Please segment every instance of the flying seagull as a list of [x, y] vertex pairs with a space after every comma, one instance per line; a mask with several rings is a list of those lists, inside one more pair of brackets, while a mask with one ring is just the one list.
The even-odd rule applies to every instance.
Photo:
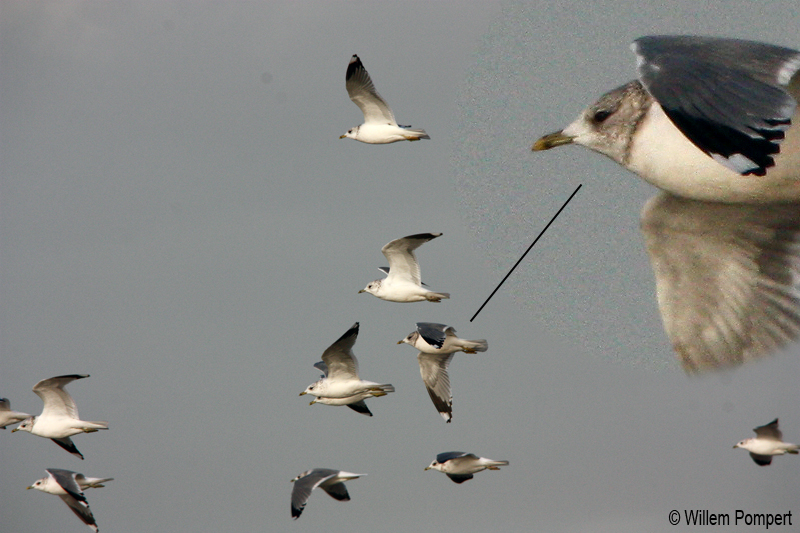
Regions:
[[734, 203], [757, 203], [800, 200], [800, 114], [797, 103], [800, 98], [800, 51], [746, 40], [691, 36], [649, 36], [635, 40], [632, 47], [637, 57], [639, 78], [605, 94], [563, 130], [542, 137], [533, 144], [533, 150], [544, 150], [570, 143], [580, 144], [607, 156], [652, 184], [676, 195], [693, 199]]
[[469, 341], [461, 339], [455, 336], [455, 331], [452, 327], [442, 324], [417, 322], [417, 330], [396, 344], [406, 343], [419, 350], [417, 357], [420, 368], [420, 374], [432, 401], [437, 410], [446, 422], [450, 423], [452, 419], [452, 396], [448, 372], [448, 368], [455, 352], [462, 351], [468, 353], [485, 352], [488, 348], [488, 343], [484, 340]]
[[69, 437], [81, 433], [91, 433], [103, 429], [108, 429], [108, 422], [98, 421], [93, 422], [80, 420], [76, 404], [72, 398], [64, 389], [67, 384], [75, 380], [89, 377], [89, 375], [63, 375], [39, 381], [32, 389], [44, 402], [43, 412], [38, 416], [30, 416], [11, 432], [26, 431], [38, 436], [51, 439], [57, 444], [72, 454], [83, 459], [83, 455], [79, 452]]
[[499, 470], [499, 466], [509, 465], [509, 461], [497, 461], [477, 456], [471, 453], [453, 451], [438, 454], [436, 458], [425, 470], [434, 469], [444, 473], [453, 481], [459, 484], [464, 482], [473, 478], [473, 474], [485, 470]]
[[353, 54], [346, 72], [346, 88], [350, 98], [361, 110], [364, 115], [364, 123], [347, 131], [340, 138], [349, 138], [369, 144], [386, 144], [404, 140], [413, 141], [430, 138], [424, 130], [398, 125], [391, 110], [386, 102], [378, 93], [370, 77], [358, 56]]
[[[324, 352], [322, 356], [322, 365], [318, 364], [313, 365], [326, 373], [321, 379], [307, 387], [300, 395], [310, 394], [318, 398], [310, 403], [323, 403], [331, 405], [350, 405], [355, 404], [354, 410], [362, 413], [361, 407], [358, 403], [369, 397], [377, 397], [384, 396], [396, 389], [390, 384], [382, 384], [361, 380], [358, 373], [358, 363], [352, 349], [356, 341], [359, 330], [359, 324], [357, 321], [350, 329], [328, 348]], [[362, 406], [368, 412], [366, 405]]]
[[10, 401], [6, 398], [0, 398], [0, 428], [6, 429], [6, 426], [20, 422], [31, 416], [29, 414], [11, 410], [10, 405]]
[[94, 531], [98, 532], [98, 527], [83, 492], [87, 488], [97, 488], [104, 487], [103, 483], [113, 480], [113, 478], [87, 478], [82, 474], [67, 470], [50, 468], [46, 470], [47, 476], [38, 480], [26, 489], [34, 489], [51, 494], [58, 495], [80, 519]]
[[422, 233], [408, 236], [391, 241], [382, 247], [381, 251], [390, 263], [386, 278], [373, 281], [358, 293], [367, 292], [383, 300], [397, 302], [411, 302], [424, 301], [439, 302], [443, 299], [449, 299], [449, 293], [435, 292], [422, 287], [419, 264], [415, 256], [414, 251], [423, 244], [442, 235], [442, 233]]
[[[379, 397], [395, 391], [393, 385], [387, 384], [382, 390], [378, 392], [367, 390], [354, 395], [342, 398], [321, 397], [317, 397], [309, 404], [322, 403], [320, 404], [339, 406], [344, 405], [357, 412], [369, 416], [373, 416], [366, 404], [364, 400], [371, 397]], [[328, 367], [322, 360], [313, 366], [324, 372], [322, 378], [328, 378]]]
[[760, 466], [766, 466], [770, 464], [774, 455], [795, 454], [800, 453], [800, 446], [782, 441], [782, 433], [778, 427], [778, 418], [766, 425], [754, 428], [756, 434], [756, 438], [748, 438], [736, 444], [733, 448], [742, 448], [748, 450], [754, 462]]
[[470, 354], [487, 351], [488, 345], [487, 340], [467, 340], [457, 337], [455, 328], [443, 324], [422, 322], [417, 322], [416, 330], [397, 343], [400, 344], [406, 343], [427, 354], [449, 354], [461, 351]]
[[657, 300], [665, 330], [685, 371], [698, 372], [735, 366], [768, 355], [798, 338], [800, 332], [800, 203], [783, 203], [771, 205], [724, 204], [684, 199], [661, 192], [647, 202], [642, 212], [641, 227], [655, 275]]
[[320, 487], [332, 497], [339, 501], [349, 501], [350, 498], [344, 482], [365, 475], [330, 469], [318, 468], [306, 471], [291, 480], [294, 484], [291, 499], [291, 513], [293, 518], [297, 519], [304, 509], [313, 489]]

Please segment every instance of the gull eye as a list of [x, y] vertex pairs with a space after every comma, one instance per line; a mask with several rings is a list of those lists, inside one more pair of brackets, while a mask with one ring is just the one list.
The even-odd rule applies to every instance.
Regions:
[[600, 110], [596, 112], [595, 113], [592, 118], [594, 122], [598, 124], [603, 122], [611, 115], [611, 111], [607, 110]]

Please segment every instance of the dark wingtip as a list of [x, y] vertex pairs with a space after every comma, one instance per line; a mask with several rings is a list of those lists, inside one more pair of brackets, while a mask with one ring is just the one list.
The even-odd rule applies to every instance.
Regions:
[[348, 65], [346, 72], [346, 80], [348, 80], [352, 77], [355, 72], [364, 68], [362, 63], [359, 57], [355, 53], [351, 59]]

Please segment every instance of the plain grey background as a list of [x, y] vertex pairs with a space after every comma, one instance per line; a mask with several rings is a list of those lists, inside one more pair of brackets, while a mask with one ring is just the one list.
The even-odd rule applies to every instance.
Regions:
[[[777, 532], [797, 530], [800, 459], [782, 456], [763, 469], [732, 445], [778, 416], [787, 441], [800, 442], [798, 347], [733, 372], [689, 377], [680, 368], [660, 324], [651, 270], [638, 227], [640, 207], [656, 191], [609, 160], [578, 147], [531, 154], [535, 138], [564, 126], [598, 95], [636, 77], [630, 42], [641, 34], [682, 33], [742, 37], [799, 48], [797, 0], [699, 2], [552, 1], [542, 2], [4, 2], [0, 7], [0, 151], [0, 392], [18, 410], [39, 414], [42, 402], [29, 389], [40, 379], [63, 374], [92, 374], [68, 386], [85, 420], [109, 420], [111, 430], [72, 439], [87, 458], [81, 462], [49, 441], [20, 432], [0, 431], [0, 532], [86, 531], [58, 498], [23, 490], [52, 466], [116, 480], [86, 495], [102, 531], [436, 531], [661, 532], [721, 530], [668, 524], [670, 510], [705, 509], [718, 513], [793, 513], [795, 527], [770, 527]], [[375, 416], [369, 419], [342, 407], [314, 405], [296, 395], [319, 376], [311, 364], [356, 320], [362, 324], [355, 350], [364, 379], [394, 383], [397, 393], [367, 401]], [[396, 345], [420, 320], [449, 323], [464, 337], [489, 339], [488, 353], [457, 356], [451, 367], [455, 419], [445, 425], [423, 389], [413, 348]], [[346, 65], [357, 52], [400, 123], [425, 128], [432, 140], [375, 147], [337, 137], [363, 120], [343, 88]], [[395, 304], [358, 293], [386, 263], [379, 248], [391, 239], [419, 232], [445, 233], [419, 250], [423, 281], [453, 297], [440, 303]], [[317, 492], [296, 524], [289, 517], [290, 478], [314, 466], [369, 474], [348, 484], [352, 501], [343, 504]], [[461, 486], [425, 468], [439, 451], [462, 450], [512, 463], [499, 472], [484, 472]], [[584, 186], [512, 276], [471, 324], [475, 312], [578, 184]], [[763, 531], [739, 525], [729, 531]]]

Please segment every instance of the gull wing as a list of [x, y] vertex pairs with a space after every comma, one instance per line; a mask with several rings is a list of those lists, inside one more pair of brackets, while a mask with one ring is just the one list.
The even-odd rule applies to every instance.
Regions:
[[478, 457], [473, 454], [457, 451], [452, 451], [448, 452], [444, 452], [440, 453], [436, 456], [436, 461], [441, 464], [451, 460], [456, 459], [462, 457], [471, 457], [475, 459]]
[[772, 456], [768, 455], [761, 455], [750, 452], [750, 455], [754, 462], [760, 466], [766, 466], [771, 464], [772, 460]]
[[5, 429], [7, 425], [13, 424], [22, 421], [31, 416], [29, 414], [20, 412], [12, 411], [10, 407], [10, 401], [6, 398], [0, 398], [0, 428]]
[[421, 376], [431, 399], [434, 405], [446, 422], [450, 423], [452, 416], [452, 398], [449, 377], [447, 370], [453, 354], [426, 354], [421, 352], [417, 355], [419, 363]]
[[671, 120], [693, 144], [720, 163], [739, 174], [763, 176], [774, 163], [773, 156], [780, 151], [779, 144], [790, 124], [798, 102], [787, 90], [787, 86], [800, 68], [800, 52], [786, 48], [743, 40], [687, 36], [652, 36], [638, 39], [631, 46], [637, 56], [640, 81], [657, 101]]
[[52, 438], [51, 440], [64, 449], [75, 456], [82, 460], [85, 458], [80, 451], [76, 447], [69, 437], [63, 438]]
[[352, 349], [356, 341], [359, 330], [359, 324], [357, 321], [352, 327], [327, 349], [323, 352], [322, 359], [328, 369], [327, 377], [332, 380], [345, 379], [359, 379], [358, 372], [358, 363], [352, 351]]
[[350, 499], [348, 492], [343, 482], [331, 484], [322, 484], [320, 487], [328, 494], [333, 498], [339, 501], [349, 501]]
[[296, 519], [300, 516], [310, 496], [312, 491], [325, 481], [336, 476], [339, 471], [328, 469], [313, 469], [303, 473], [294, 480], [294, 485], [291, 498], [291, 505], [292, 517]]
[[441, 349], [447, 336], [455, 336], [455, 330], [451, 327], [443, 324], [422, 322], [416, 323], [417, 331], [420, 335], [428, 344], [437, 348]]
[[462, 483], [473, 478], [473, 474], [453, 474], [447, 473], [446, 475], [453, 481], [456, 483]]
[[66, 503], [76, 516], [96, 532], [98, 528], [87, 501], [80, 487], [75, 478], [76, 473], [71, 471], [60, 469], [45, 469], [68, 494], [58, 496]]
[[316, 362], [313, 366], [323, 372], [323, 376], [321, 377], [327, 377], [328, 375], [328, 369], [327, 365], [322, 361]]
[[75, 403], [71, 396], [64, 390], [64, 386], [73, 381], [89, 377], [89, 375], [63, 375], [39, 381], [32, 389], [44, 401], [44, 407], [41, 416], [62, 416], [77, 419], [79, 419], [78, 411]]
[[658, 304], [664, 327], [686, 372], [694, 372], [737, 365], [764, 356], [797, 339], [800, 334], [800, 216], [800, 203], [773, 204], [767, 210], [763, 206], [714, 203], [683, 199], [662, 193], [649, 200], [642, 212], [641, 227], [655, 275]]
[[361, 400], [347, 405], [347, 407], [361, 414], [368, 416], [374, 416], [368, 408], [364, 400]]
[[[379, 270], [388, 276], [390, 269], [389, 267], [378, 267]], [[423, 282], [420, 282], [421, 285], [427, 287], [428, 285]]]
[[388, 105], [378, 93], [368, 73], [357, 55], [353, 55], [348, 65], [346, 73], [346, 87], [349, 97], [362, 111], [365, 123], [376, 123], [396, 125], [395, 117]]
[[777, 418], [768, 424], [754, 428], [753, 430], [759, 438], [767, 440], [771, 440], [775, 441], [782, 442], [782, 433], [778, 426], [778, 420]]
[[421, 285], [420, 267], [413, 251], [423, 244], [442, 235], [442, 233], [425, 233], [421, 234], [416, 234], [393, 240], [382, 247], [381, 251], [390, 263], [387, 279], [399, 278], [410, 281], [416, 285]]

